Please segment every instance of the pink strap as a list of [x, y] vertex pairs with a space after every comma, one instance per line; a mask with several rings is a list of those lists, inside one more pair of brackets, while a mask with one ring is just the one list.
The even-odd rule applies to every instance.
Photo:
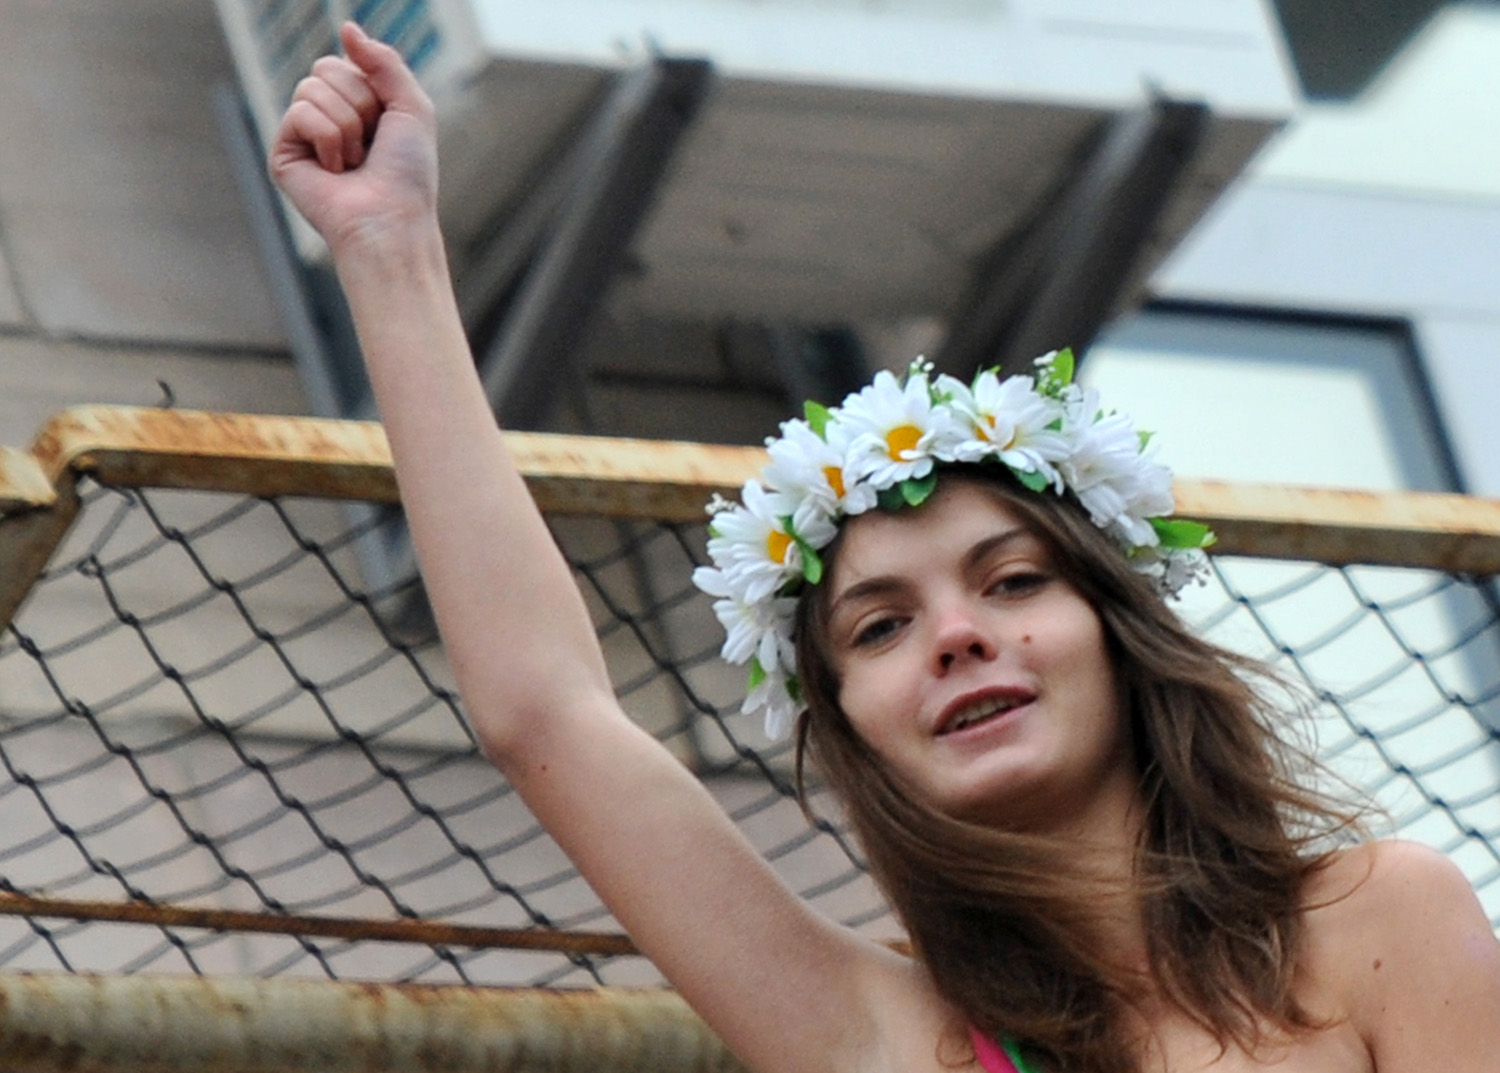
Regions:
[[988, 1073], [1018, 1073], [1015, 1066], [1000, 1045], [971, 1025], [969, 1029], [970, 1038], [979, 1064]]

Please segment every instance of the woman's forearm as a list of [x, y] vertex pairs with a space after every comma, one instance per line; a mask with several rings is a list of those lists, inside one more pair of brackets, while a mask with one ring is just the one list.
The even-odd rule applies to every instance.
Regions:
[[574, 581], [507, 452], [479, 380], [456, 307], [435, 218], [347, 243], [335, 256], [395, 459], [398, 484], [429, 595], [474, 726], [487, 752], [501, 764], [532, 736], [526, 721], [575, 704], [580, 697], [609, 690], [609, 682], [590, 621]]

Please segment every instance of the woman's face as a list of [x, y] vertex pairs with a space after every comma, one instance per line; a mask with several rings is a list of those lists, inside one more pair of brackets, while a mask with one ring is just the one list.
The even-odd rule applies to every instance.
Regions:
[[1010, 827], [1039, 828], [1094, 822], [1087, 814], [1103, 802], [1130, 804], [1138, 784], [1099, 616], [1072, 585], [1057, 574], [1049, 549], [994, 491], [977, 482], [949, 478], [922, 508], [894, 513], [872, 512], [847, 522], [827, 593], [828, 651], [839, 681], [838, 701], [857, 732], [904, 781], [949, 815]]

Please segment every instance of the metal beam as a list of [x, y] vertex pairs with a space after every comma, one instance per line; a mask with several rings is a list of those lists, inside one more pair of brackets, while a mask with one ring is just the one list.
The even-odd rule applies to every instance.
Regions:
[[582, 118], [546, 151], [543, 161], [522, 184], [523, 195], [491, 212], [475, 238], [451, 253], [454, 261], [454, 280], [461, 316], [476, 351], [491, 344], [520, 281], [535, 261], [576, 181], [589, 143], [577, 128], [587, 129], [589, 117], [596, 115], [601, 105], [597, 99], [590, 102]]
[[587, 132], [569, 195], [559, 207], [549, 234], [498, 323], [496, 338], [482, 350], [480, 365], [487, 394], [502, 425], [512, 428], [535, 427], [545, 421], [558, 387], [572, 371], [572, 353], [601, 297], [625, 256], [636, 229], [650, 205], [682, 134], [687, 130], [711, 82], [712, 67], [705, 61], [659, 58], [622, 76]]
[[1156, 99], [1141, 109], [1120, 114], [1109, 124], [1076, 173], [1024, 236], [993, 252], [976, 273], [976, 283], [962, 312], [956, 316], [935, 363], [940, 370], [965, 378], [982, 367], [999, 366], [1005, 373], [1027, 371], [1034, 356], [1068, 345], [1082, 352], [1092, 341], [1142, 267], [1152, 233], [1176, 183], [1195, 154], [1209, 123], [1210, 111], [1200, 103]]
[[810, 399], [832, 406], [868, 383], [873, 373], [857, 334], [848, 327], [805, 328], [787, 326], [767, 329], [768, 341], [789, 398], [797, 403]]

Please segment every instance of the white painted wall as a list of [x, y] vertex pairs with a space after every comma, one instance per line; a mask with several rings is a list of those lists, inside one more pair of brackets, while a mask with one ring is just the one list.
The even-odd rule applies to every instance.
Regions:
[[1279, 31], [1268, 5], [1257, 0], [1151, 0], [1127, 5], [1099, 0], [948, 0], [941, 2], [856, 3], [838, 0], [557, 0], [541, 5], [522, 0], [473, 0], [483, 48], [497, 55], [612, 66], [662, 51], [670, 55], [710, 55], [729, 77], [840, 84], [896, 90], [1033, 98], [1052, 102], [1113, 105], [1140, 100], [1150, 84], [1171, 93], [1205, 98], [1224, 111], [1277, 116], [1290, 104]]
[[1500, 99], [1496, 81], [1500, 76], [1500, 11], [1492, 5], [1455, 4], [1443, 9], [1363, 97], [1347, 105], [1306, 106], [1166, 264], [1154, 282], [1161, 297], [1308, 311], [1398, 317], [1410, 320], [1467, 489], [1479, 495], [1500, 496], [1500, 461], [1492, 412], [1500, 396]]

